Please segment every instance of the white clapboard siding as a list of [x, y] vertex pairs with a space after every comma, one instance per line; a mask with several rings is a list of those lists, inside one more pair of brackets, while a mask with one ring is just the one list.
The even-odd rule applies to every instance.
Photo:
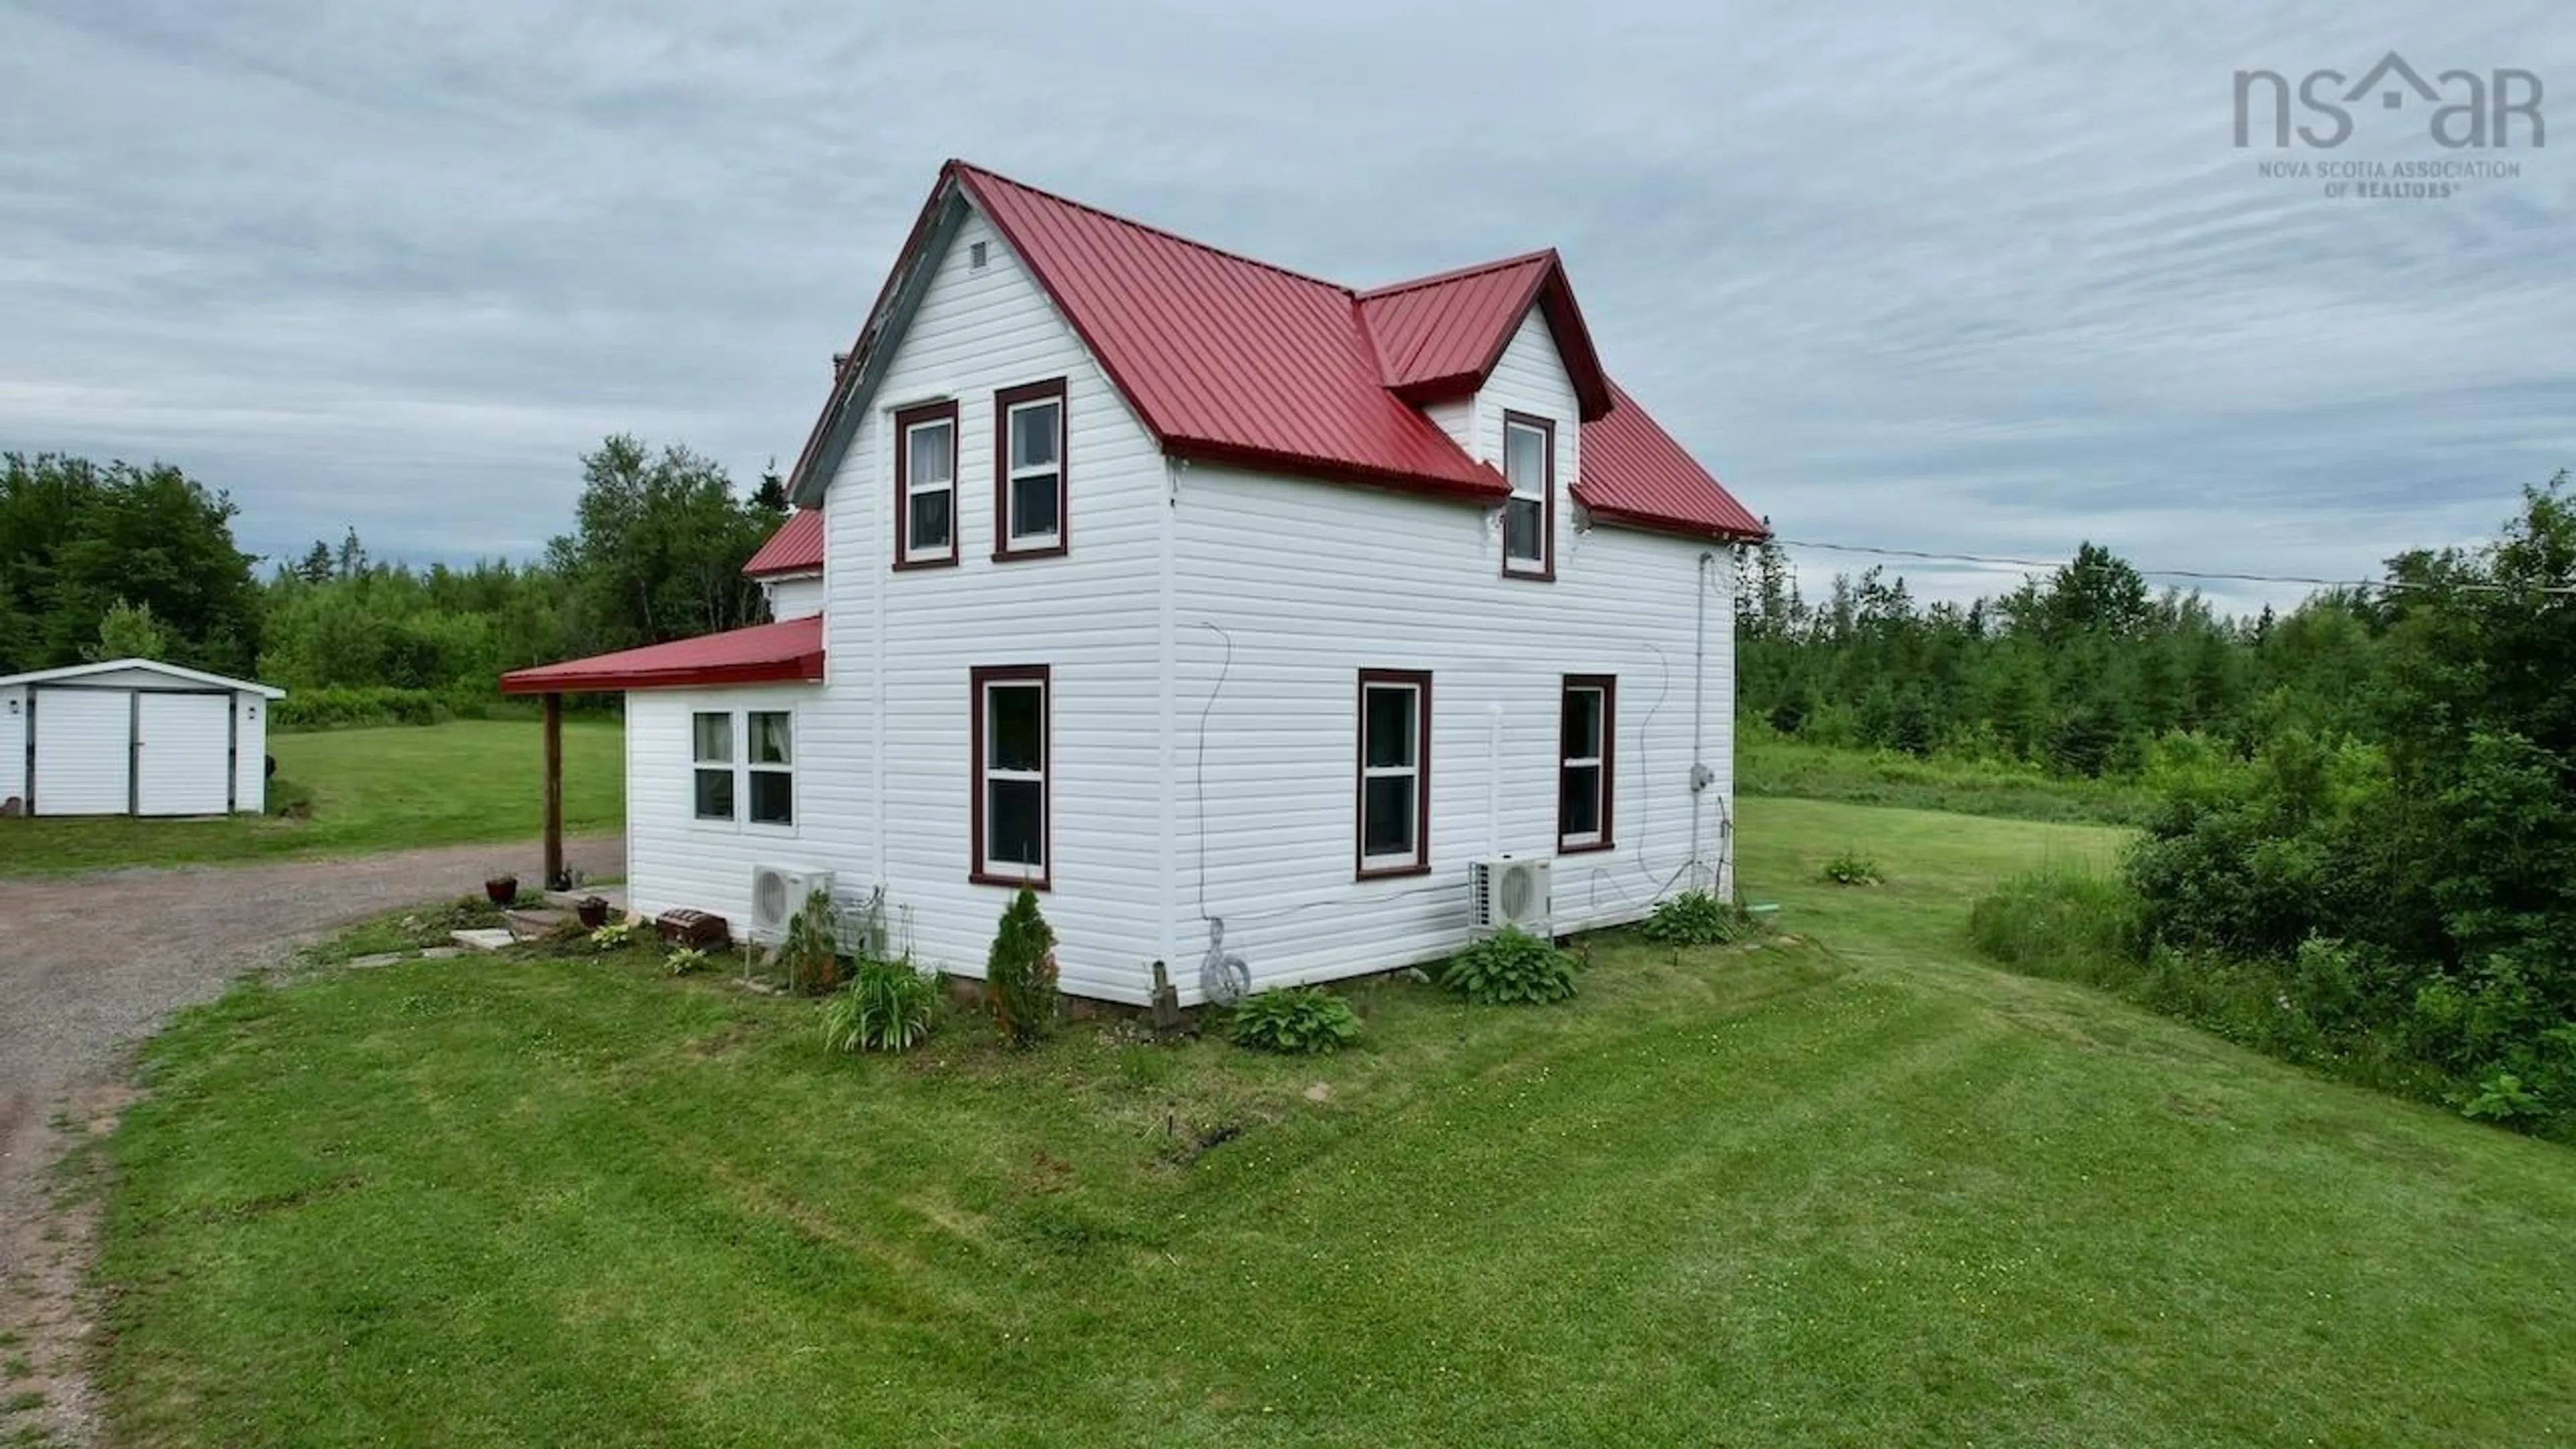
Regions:
[[[1722, 546], [1614, 529], [1584, 531], [1570, 492], [1581, 462], [1575, 400], [1543, 322], [1527, 319], [1482, 393], [1434, 408], [1435, 421], [1479, 456], [1498, 460], [1506, 409], [1556, 420], [1556, 581], [1501, 578], [1499, 509], [1226, 468], [1169, 463], [996, 230], [971, 212], [946, 252], [826, 493], [825, 681], [808, 687], [640, 692], [628, 696], [629, 893], [640, 908], [706, 907], [747, 926], [754, 864], [830, 870], [844, 898], [885, 889], [891, 926], [921, 964], [977, 977], [1011, 888], [970, 882], [972, 668], [1040, 664], [1051, 668], [1051, 888], [1043, 895], [1067, 992], [1132, 1003], [1149, 999], [1152, 961], [1166, 960], [1185, 1000], [1196, 1001], [1214, 916], [1261, 987], [1378, 971], [1450, 953], [1467, 940], [1467, 862], [1487, 853], [1553, 854], [1562, 676], [1616, 674], [1614, 849], [1561, 859], [1555, 877], [1556, 925], [1573, 930], [1638, 918], [1694, 857], [1724, 875], [1731, 849], [1732, 561]], [[1356, 685], [1363, 667], [1433, 673], [1431, 872], [1393, 880], [1354, 881]], [[1041, 560], [994, 561], [994, 392], [1060, 376], [1069, 393], [1069, 555]], [[692, 819], [689, 712], [769, 707], [796, 711], [798, 824], [785, 832]], [[958, 565], [893, 571], [892, 412], [951, 397], [959, 408]], [[1712, 788], [1690, 791], [1695, 679]], [[1695, 618], [1705, 608], [1705, 656], [1695, 660]]]
[[[1042, 904], [1058, 933], [1063, 988], [1080, 995], [1144, 1001], [1148, 962], [1159, 952], [1159, 617], [1155, 585], [1164, 557], [1162, 455], [997, 231], [971, 213], [952, 241], [825, 497], [828, 569], [820, 582], [828, 677], [821, 686], [776, 692], [735, 689], [630, 693], [627, 736], [630, 894], [640, 909], [699, 906], [747, 926], [753, 863], [829, 869], [844, 896], [886, 887], [890, 923], [922, 964], [978, 977], [1010, 888], [969, 882], [971, 667], [1041, 663], [1052, 667], [1052, 886]], [[792, 698], [797, 713], [799, 825], [791, 834], [705, 825], [691, 815], [688, 714], [692, 708], [742, 708], [754, 697]], [[994, 561], [994, 393], [1059, 376], [1067, 381], [1068, 555], [1047, 560]], [[882, 441], [893, 409], [944, 396], [959, 403], [958, 566], [934, 570], [891, 571], [892, 452]], [[773, 590], [773, 610], [792, 618], [803, 603]], [[987, 266], [970, 268], [970, 246], [986, 243]]]
[[[1162, 562], [1164, 465], [1150, 437], [996, 229], [971, 213], [948, 248], [826, 501], [832, 595], [826, 630], [834, 696], [858, 710], [877, 700], [881, 755], [868, 774], [877, 791], [859, 813], [875, 832], [868, 854], [919, 959], [978, 976], [1011, 888], [970, 883], [972, 666], [1051, 666], [1052, 882], [1042, 904], [1056, 934], [1065, 990], [1136, 1001], [1157, 943], [1160, 665], [1156, 582]], [[995, 562], [994, 393], [1059, 376], [1067, 381], [1068, 554], [1060, 558]], [[942, 396], [959, 403], [959, 563], [955, 568], [890, 571], [894, 452], [886, 440], [894, 410]], [[970, 266], [976, 244], [985, 243], [986, 267]]]
[[[752, 870], [763, 865], [802, 869], [840, 869], [856, 819], [849, 811], [848, 772], [835, 764], [849, 756], [848, 742], [835, 735], [836, 713], [817, 709], [823, 691], [813, 686], [635, 691], [626, 696], [628, 904], [651, 915], [680, 906], [724, 915], [739, 936], [749, 933]], [[790, 712], [796, 822], [786, 827], [746, 823], [747, 784], [737, 769], [736, 816], [730, 821], [700, 821], [695, 814], [692, 714], [702, 710], [730, 713], [737, 765], [747, 747], [746, 712]]]
[[1461, 447], [1479, 456], [1487, 456], [1480, 451], [1476, 436], [1477, 401], [1473, 396], [1435, 402], [1422, 408], [1426, 417]]
[[[1473, 406], [1479, 455], [1498, 459], [1506, 409], [1557, 420], [1557, 578], [1551, 584], [1501, 578], [1498, 510], [1202, 466], [1182, 472], [1176, 558], [1182, 758], [1197, 760], [1200, 711], [1206, 710], [1205, 763], [1182, 787], [1181, 895], [1192, 913], [1224, 918], [1226, 950], [1245, 957], [1257, 987], [1326, 979], [1442, 956], [1467, 940], [1467, 862], [1490, 853], [1554, 854], [1560, 693], [1564, 674], [1616, 674], [1614, 849], [1561, 857], [1554, 876], [1555, 926], [1564, 931], [1635, 920], [1691, 858], [1691, 821], [1700, 817], [1702, 859], [1725, 869], [1731, 792], [1732, 561], [1723, 547], [1623, 530], [1579, 531], [1569, 492], [1580, 458], [1574, 399], [1543, 323], [1531, 315]], [[1357, 674], [1362, 668], [1422, 669], [1433, 673], [1431, 870], [1429, 875], [1354, 881]], [[1691, 790], [1695, 613], [1706, 584], [1702, 759], [1719, 778], [1696, 797]]]
[[824, 611], [827, 589], [821, 576], [776, 579], [768, 582], [765, 587], [772, 619], [782, 621], [811, 617]]

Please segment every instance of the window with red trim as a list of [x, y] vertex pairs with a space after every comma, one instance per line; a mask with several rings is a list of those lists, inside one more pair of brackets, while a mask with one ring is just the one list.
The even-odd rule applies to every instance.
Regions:
[[1069, 492], [1067, 454], [1068, 429], [1065, 379], [1058, 378], [1000, 391], [995, 395], [995, 560], [1007, 560], [1060, 555], [1067, 551]]
[[899, 569], [951, 565], [958, 561], [957, 461], [958, 457], [958, 406], [954, 400], [904, 410], [895, 414], [895, 567]]
[[1511, 490], [1503, 508], [1503, 572], [1509, 576], [1552, 579], [1555, 500], [1553, 461], [1554, 423], [1546, 419], [1507, 411], [1503, 424], [1503, 471]]
[[1563, 678], [1560, 731], [1558, 852], [1569, 853], [1609, 849], [1613, 846], [1614, 759], [1616, 678], [1608, 675], [1568, 675]]
[[1051, 674], [1048, 666], [977, 667], [971, 671], [973, 779], [970, 880], [1047, 890], [1051, 880]]
[[1363, 670], [1359, 673], [1356, 770], [1356, 874], [1362, 878], [1423, 873], [1428, 870], [1431, 674], [1417, 671]]

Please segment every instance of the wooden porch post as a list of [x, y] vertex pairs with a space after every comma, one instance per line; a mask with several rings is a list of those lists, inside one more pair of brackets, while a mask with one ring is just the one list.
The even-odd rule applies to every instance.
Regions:
[[543, 713], [544, 788], [544, 884], [548, 890], [565, 886], [565, 868], [562, 807], [562, 696], [558, 691], [544, 694]]

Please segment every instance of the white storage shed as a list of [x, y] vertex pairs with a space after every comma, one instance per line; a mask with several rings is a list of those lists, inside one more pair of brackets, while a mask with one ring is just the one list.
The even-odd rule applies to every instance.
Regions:
[[283, 696], [277, 688], [148, 660], [124, 659], [0, 677], [0, 809], [12, 814], [71, 815], [209, 816], [265, 809], [267, 703]]

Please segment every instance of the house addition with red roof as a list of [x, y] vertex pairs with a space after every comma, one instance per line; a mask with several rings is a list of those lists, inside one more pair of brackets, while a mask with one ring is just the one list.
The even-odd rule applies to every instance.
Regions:
[[1693, 886], [1731, 891], [1734, 585], [1739, 553], [1764, 527], [1609, 378], [1553, 250], [1362, 291], [1255, 262], [952, 161], [943, 170], [847, 355], [789, 481], [799, 511], [753, 559], [777, 623], [505, 675], [512, 693], [625, 692], [628, 898], [648, 914], [685, 906], [752, 923], [757, 870], [817, 873], [843, 902], [880, 901], [894, 941], [923, 965], [978, 977], [999, 913], [1022, 884], [1041, 891], [1068, 993], [1143, 1004], [1162, 962], [1183, 999], [1379, 972], [1452, 954], [1473, 932], [1472, 866], [1505, 857], [1550, 862], [1542, 925], [1560, 934], [1640, 919], [1660, 895]]

